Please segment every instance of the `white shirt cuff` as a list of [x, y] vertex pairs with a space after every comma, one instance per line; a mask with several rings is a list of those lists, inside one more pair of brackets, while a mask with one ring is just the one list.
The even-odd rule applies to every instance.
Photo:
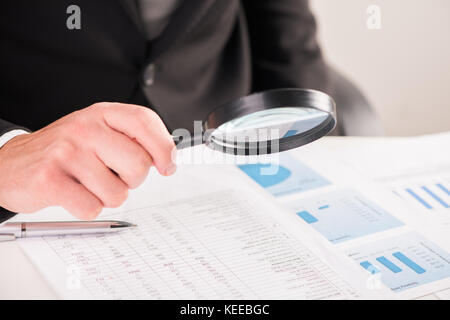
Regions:
[[15, 137], [19, 135], [26, 134], [30, 133], [26, 131], [21, 129], [14, 129], [8, 132], [7, 132], [0, 136], [0, 148], [2, 147], [8, 142]]

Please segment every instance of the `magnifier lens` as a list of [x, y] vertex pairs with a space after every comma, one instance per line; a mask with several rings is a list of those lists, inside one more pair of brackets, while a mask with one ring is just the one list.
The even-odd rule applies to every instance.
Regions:
[[208, 114], [202, 124], [205, 131], [200, 135], [194, 135], [194, 137], [174, 136], [174, 141], [179, 149], [203, 143], [215, 150], [238, 155], [257, 155], [275, 153], [285, 151], [302, 146], [321, 138], [333, 130], [336, 124], [335, 103], [331, 97], [324, 93], [315, 90], [288, 88], [263, 91], [232, 100], [216, 108]]
[[250, 143], [257, 143], [269, 141], [281, 141], [288, 138], [303, 134], [320, 125], [329, 117], [329, 113], [314, 108], [294, 107], [279, 107], [259, 111], [237, 118], [223, 124], [212, 132], [210, 138], [213, 143], [227, 148], [239, 146], [243, 146]]

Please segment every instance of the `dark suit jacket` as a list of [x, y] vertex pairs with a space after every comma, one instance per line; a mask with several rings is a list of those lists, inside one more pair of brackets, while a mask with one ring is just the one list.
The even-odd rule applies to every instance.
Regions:
[[[36, 130], [67, 114], [100, 101], [114, 101], [148, 106], [156, 110], [170, 129], [185, 128], [192, 130], [194, 120], [202, 120], [212, 108], [228, 100], [259, 90], [280, 87], [305, 87], [328, 91], [327, 69], [323, 61], [315, 36], [316, 25], [306, 0], [210, 0], [184, 1], [171, 18], [169, 25], [160, 37], [152, 43], [147, 43], [136, 4], [134, 0], [44, 0], [40, 1], [22, 0], [5, 0], [0, 2], [1, 63], [0, 82], [0, 134], [18, 126]], [[66, 27], [67, 7], [76, 3], [81, 9], [81, 30], [70, 30]], [[142, 75], [149, 62], [156, 66], [153, 85], [143, 85]]]
[[[169, 26], [153, 44], [146, 42], [136, 5], [133, 0], [46, 0], [42, 1], [20, 0], [5, 0], [0, 3], [1, 62], [0, 83], [0, 133], [16, 125], [36, 130], [67, 114], [100, 101], [116, 101], [150, 106], [159, 113], [169, 128], [191, 128], [193, 120], [202, 120], [211, 109], [224, 101], [258, 90], [277, 87], [306, 87], [327, 90], [326, 70], [315, 37], [315, 23], [306, 0], [220, 0], [184, 1], [171, 19]], [[81, 30], [69, 30], [66, 26], [66, 8], [74, 2], [81, 8]], [[142, 82], [142, 72], [151, 61], [156, 64], [155, 84], [146, 88]], [[149, 101], [144, 97], [143, 90], [148, 91]]]

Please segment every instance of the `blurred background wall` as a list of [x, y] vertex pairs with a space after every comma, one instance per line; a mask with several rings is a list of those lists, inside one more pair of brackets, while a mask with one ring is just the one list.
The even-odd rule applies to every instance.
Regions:
[[[450, 131], [450, 0], [311, 0], [311, 6], [317, 17], [319, 26], [319, 38], [327, 60], [344, 74], [357, 83], [373, 105], [380, 116], [388, 135], [414, 135], [446, 131]], [[377, 5], [381, 10], [381, 30], [370, 30], [366, 24], [369, 17], [366, 11], [370, 5]]]

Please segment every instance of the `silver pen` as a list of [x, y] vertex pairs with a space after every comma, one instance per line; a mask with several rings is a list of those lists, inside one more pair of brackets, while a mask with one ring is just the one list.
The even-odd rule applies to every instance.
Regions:
[[84, 234], [97, 234], [117, 232], [129, 228], [136, 227], [136, 225], [122, 221], [70, 221], [48, 222], [16, 222], [6, 223], [0, 227], [0, 242], [5, 241], [10, 241], [19, 238], [50, 236], [75, 235]]

